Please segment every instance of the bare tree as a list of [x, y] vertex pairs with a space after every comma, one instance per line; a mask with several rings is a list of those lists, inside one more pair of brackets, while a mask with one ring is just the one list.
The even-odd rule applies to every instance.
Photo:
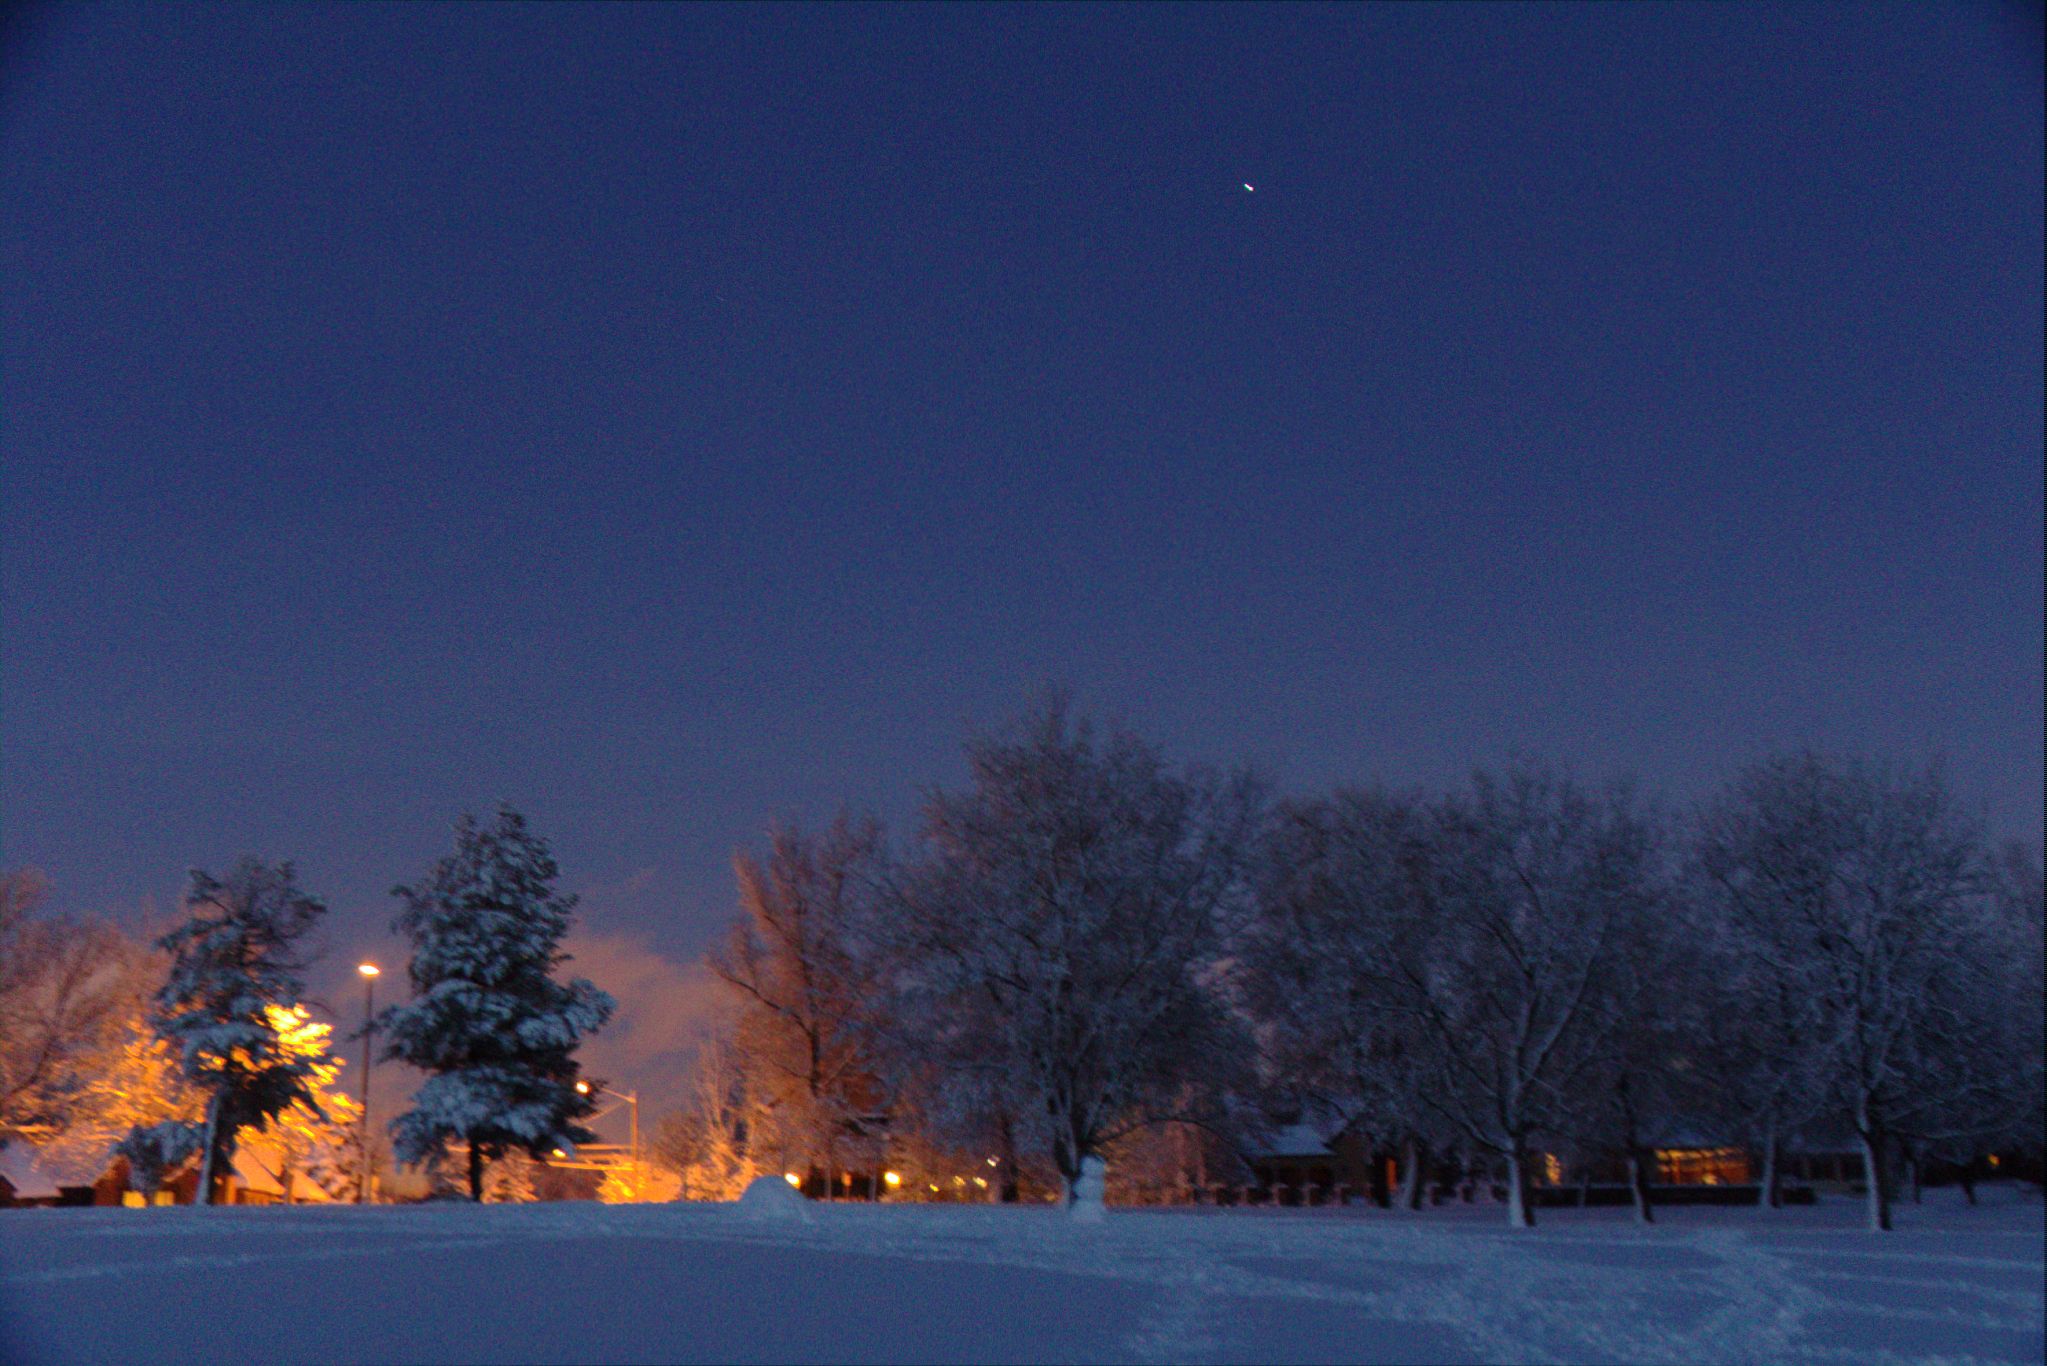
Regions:
[[763, 1134], [766, 1111], [750, 1096], [740, 1054], [729, 1040], [717, 1039], [706, 1042], [698, 1052], [690, 1090], [682, 1107], [659, 1120], [650, 1147], [653, 1163], [680, 1178], [682, 1199], [735, 1200], [759, 1169], [754, 1156]]
[[1913, 773], [1806, 752], [1768, 760], [1747, 770], [1701, 817], [1699, 857], [1716, 893], [1731, 947], [1757, 997], [1790, 1002], [1798, 1027], [1782, 1044], [1789, 1056], [1757, 1059], [1762, 1076], [1817, 1076], [1864, 1148], [1870, 1228], [1891, 1228], [1891, 1147], [1900, 1140], [1943, 1140], [1984, 1123], [1995, 1098], [1982, 1024], [1983, 987], [1998, 976], [2000, 944], [1989, 908], [1980, 840], [1936, 770]]
[[1417, 1098], [1472, 1145], [1506, 1160], [1510, 1222], [1515, 1227], [1531, 1226], [1530, 1162], [1538, 1134], [1568, 1134], [1582, 1127], [1586, 1090], [1628, 1019], [1614, 982], [1632, 925], [1656, 904], [1654, 832], [1625, 788], [1592, 794], [1565, 777], [1521, 763], [1500, 775], [1476, 774], [1470, 791], [1438, 807], [1419, 888], [1424, 910], [1390, 957], [1403, 1009], [1413, 1013], [1428, 1075]]
[[2047, 979], [2043, 944], [2047, 944], [2047, 898], [2043, 898], [2043, 872], [2038, 850], [2013, 840], [2000, 849], [1992, 865], [1991, 884], [1994, 956], [1999, 970], [1977, 999], [1994, 1007], [1985, 1023], [1979, 1054], [1996, 1069], [1996, 1093], [2003, 1098], [1991, 1131], [1981, 1134], [1966, 1157], [1976, 1158], [1975, 1148], [1994, 1143], [2008, 1145], [2039, 1159], [2047, 1149]]
[[41, 914], [47, 884], [38, 872], [25, 869], [0, 873], [0, 1146], [15, 1138], [39, 1144], [60, 1137], [79, 1117], [94, 1075], [108, 1066], [121, 1045], [121, 1030], [136, 1008], [144, 952], [108, 924]]
[[1696, 1117], [1696, 1064], [1691, 1056], [1703, 1016], [1700, 959], [1671, 883], [1654, 868], [1643, 870], [1641, 911], [1620, 918], [1601, 995], [1611, 1016], [1603, 1057], [1589, 1070], [1576, 1135], [1580, 1149], [1619, 1157], [1639, 1222], [1654, 1222], [1653, 1182], [1656, 1148], [1675, 1139]]
[[[883, 968], [875, 937], [877, 907], [887, 869], [881, 833], [876, 823], [841, 816], [821, 837], [786, 828], [773, 831], [766, 860], [742, 853], [735, 860], [742, 908], [724, 947], [706, 956], [711, 970], [734, 989], [741, 1002], [735, 1039], [752, 1101], [772, 1112], [773, 1140], [820, 1171], [835, 1171], [838, 1145], [853, 1125], [882, 1106], [872, 1040], [875, 1011], [882, 994]], [[755, 1152], [769, 1135], [755, 1133]]]
[[1267, 1074], [1322, 1111], [1401, 1149], [1399, 1204], [1417, 1210], [1426, 1196], [1422, 1175], [1432, 1151], [1455, 1137], [1422, 1098], [1428, 1082], [1427, 1041], [1417, 1033], [1421, 1020], [1396, 965], [1404, 941], [1417, 932], [1425, 901], [1419, 893], [1431, 823], [1420, 796], [1346, 790], [1326, 799], [1285, 803], [1268, 823], [1258, 873], [1258, 914], [1242, 955], [1246, 1000], [1258, 1026]]
[[924, 818], [925, 860], [903, 899], [902, 1011], [951, 1082], [982, 1097], [1049, 1150], [1071, 1203], [1084, 1172], [1100, 1162], [1103, 1145], [1140, 1124], [1188, 1118], [1189, 1096], [1212, 1096], [1248, 1056], [1248, 1034], [1226, 1003], [1222, 962], [1248, 906], [1243, 877], [1257, 822], [1256, 791], [1249, 779], [1171, 772], [1153, 749], [1122, 729], [1098, 735], [1056, 696], [1009, 731], [969, 742], [969, 786], [930, 797]]

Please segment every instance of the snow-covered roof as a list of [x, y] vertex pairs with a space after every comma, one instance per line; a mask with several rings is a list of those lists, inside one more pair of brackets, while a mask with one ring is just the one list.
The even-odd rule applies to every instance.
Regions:
[[[282, 1184], [277, 1171], [281, 1167], [275, 1147], [259, 1137], [252, 1140], [245, 1140], [235, 1153], [233, 1170], [246, 1188], [271, 1195], [282, 1195]], [[293, 1173], [293, 1199], [303, 1203], [323, 1203], [334, 1198], [301, 1168]]]
[[[107, 1161], [87, 1158], [60, 1159], [48, 1151], [17, 1141], [0, 1150], [0, 1175], [10, 1183], [17, 1199], [54, 1198], [61, 1186], [91, 1186], [107, 1171]], [[234, 1169], [245, 1188], [273, 1195], [282, 1194], [274, 1150], [259, 1137], [244, 1143], [235, 1154]], [[320, 1203], [333, 1198], [302, 1170], [294, 1172], [293, 1195], [300, 1202]]]
[[12, 1185], [16, 1198], [48, 1198], [57, 1195], [59, 1186], [91, 1185], [101, 1172], [75, 1162], [63, 1162], [29, 1144], [17, 1141], [0, 1150], [0, 1174]]
[[1298, 1123], [1283, 1127], [1275, 1135], [1271, 1143], [1265, 1146], [1262, 1155], [1281, 1157], [1329, 1157], [1333, 1155], [1320, 1126]]

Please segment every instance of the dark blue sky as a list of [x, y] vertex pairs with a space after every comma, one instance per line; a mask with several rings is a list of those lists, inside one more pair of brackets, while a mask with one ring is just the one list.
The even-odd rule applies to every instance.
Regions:
[[728, 855], [780, 811], [822, 816], [843, 799], [905, 818], [922, 786], [956, 779], [960, 736], [1055, 679], [1189, 758], [1258, 763], [1291, 790], [1369, 778], [1442, 783], [1517, 746], [1692, 797], [1771, 745], [1805, 742], [1916, 759], [1940, 754], [1998, 832], [2039, 839], [2042, 816], [2042, 83], [2038, 11], [1946, 6], [1218, 8], [106, 7], [55, 9], [13, 29], [0, 114], [0, 454], [5, 468], [0, 860], [46, 868], [63, 908], [125, 911], [246, 850], [291, 857], [333, 904], [337, 957], [381, 944], [390, 887], [444, 849], [455, 812], [510, 798], [552, 839], [599, 932], [687, 959], [731, 910]]

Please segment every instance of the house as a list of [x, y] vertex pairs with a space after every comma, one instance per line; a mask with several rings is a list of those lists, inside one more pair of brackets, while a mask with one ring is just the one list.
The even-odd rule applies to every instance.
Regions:
[[[1365, 1197], [1382, 1204], [1402, 1178], [1396, 1153], [1372, 1142], [1357, 1124], [1297, 1111], [1278, 1127], [1270, 1143], [1244, 1156], [1254, 1179], [1249, 1199], [1286, 1205], [1337, 1203]], [[1755, 1200], [1761, 1166], [1745, 1147], [1729, 1143], [1706, 1130], [1676, 1125], [1654, 1139], [1651, 1183], [1661, 1200], [1683, 1203], [1738, 1203]], [[1530, 1172], [1535, 1198], [1543, 1204], [1614, 1203], [1628, 1200], [1626, 1164], [1615, 1154], [1586, 1155], [1575, 1159], [1559, 1153], [1539, 1152]], [[1845, 1172], [1859, 1178], [1859, 1158], [1827, 1151], [1786, 1153], [1783, 1194], [1795, 1203], [1813, 1198], [1810, 1190], [1795, 1184]], [[1436, 1188], [1433, 1199], [1441, 1201], [1450, 1190], [1486, 1185], [1487, 1161], [1470, 1173], [1445, 1154], [1434, 1154], [1425, 1175]]]
[[0, 1208], [16, 1207], [86, 1206], [93, 1204], [95, 1171], [88, 1165], [60, 1160], [54, 1155], [16, 1140], [0, 1150]]
[[[303, 1171], [292, 1172], [289, 1200], [280, 1173], [276, 1150], [257, 1138], [240, 1144], [226, 1182], [223, 1203], [237, 1206], [332, 1203], [337, 1197]], [[145, 1205], [195, 1204], [199, 1172], [197, 1158], [190, 1161], [169, 1177], [149, 1200], [130, 1188], [128, 1159], [116, 1155], [93, 1183], [93, 1204], [138, 1207]]]
[[[129, 1188], [129, 1163], [118, 1155], [103, 1163], [59, 1157], [49, 1151], [17, 1142], [0, 1151], [0, 1207], [51, 1206], [144, 1206], [194, 1203], [198, 1181], [197, 1159], [184, 1164], [149, 1200]], [[241, 1145], [226, 1183], [226, 1203], [240, 1205], [287, 1204], [277, 1150], [255, 1135]], [[326, 1203], [336, 1198], [303, 1171], [292, 1173], [290, 1203]]]
[[1278, 1128], [1271, 1142], [1244, 1156], [1260, 1198], [1284, 1205], [1337, 1203], [1368, 1194], [1377, 1200], [1390, 1190], [1396, 1175], [1392, 1159], [1377, 1152], [1356, 1126], [1339, 1119], [1300, 1113]]

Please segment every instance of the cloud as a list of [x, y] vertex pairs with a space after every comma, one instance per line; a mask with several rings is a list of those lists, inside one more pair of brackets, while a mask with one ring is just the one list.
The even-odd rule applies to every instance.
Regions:
[[586, 977], [615, 998], [618, 1007], [609, 1024], [582, 1044], [578, 1054], [586, 1074], [604, 1079], [615, 1090], [640, 1092], [643, 1127], [681, 1102], [698, 1047], [728, 1026], [730, 1006], [725, 987], [699, 962], [672, 960], [634, 934], [575, 931], [563, 945], [572, 958], [562, 975]]

